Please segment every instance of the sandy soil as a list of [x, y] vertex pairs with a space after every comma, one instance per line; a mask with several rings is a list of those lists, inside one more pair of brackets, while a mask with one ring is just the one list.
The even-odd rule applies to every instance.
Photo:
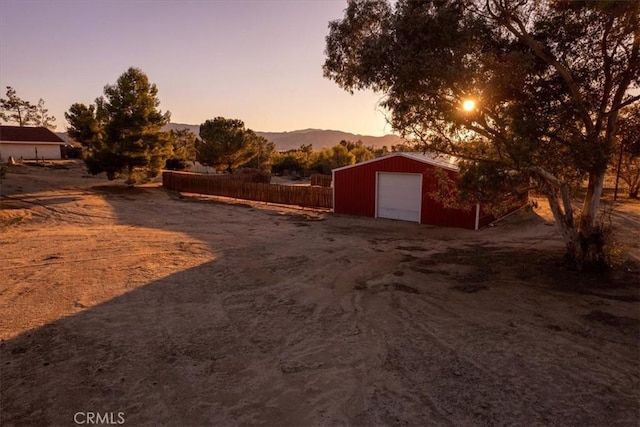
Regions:
[[129, 189], [121, 184], [86, 176], [80, 164], [67, 163], [65, 168], [13, 166], [2, 184], [0, 252], [1, 425], [74, 425], [75, 413], [104, 413], [129, 425], [284, 425], [301, 426], [332, 425], [608, 425], [631, 426], [640, 423], [640, 299], [637, 270], [640, 212], [638, 204], [626, 203], [611, 216], [620, 227], [625, 270], [603, 277], [570, 272], [559, 263], [563, 248], [544, 210], [519, 214], [496, 226], [478, 232], [334, 215], [330, 213], [171, 193], [153, 185]]

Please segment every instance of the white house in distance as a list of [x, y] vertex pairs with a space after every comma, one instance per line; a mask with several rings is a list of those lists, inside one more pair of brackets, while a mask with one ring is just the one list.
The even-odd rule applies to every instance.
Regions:
[[17, 160], [21, 159], [28, 160], [33, 159], [48, 160], [61, 159], [61, 146], [66, 145], [62, 139], [50, 130], [43, 127], [0, 126], [0, 161], [7, 162], [10, 156]]

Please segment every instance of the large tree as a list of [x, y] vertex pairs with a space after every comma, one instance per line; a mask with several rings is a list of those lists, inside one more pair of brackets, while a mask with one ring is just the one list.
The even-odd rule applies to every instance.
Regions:
[[[606, 169], [612, 155], [620, 108], [638, 101], [640, 97], [632, 94], [640, 79], [640, 3], [608, 1], [462, 0], [412, 1], [400, 0], [393, 7], [385, 1], [349, 1], [344, 18], [330, 23], [326, 47], [325, 75], [347, 90], [370, 88], [386, 95], [382, 105], [391, 111], [391, 125], [404, 135], [418, 140], [423, 148], [461, 156], [462, 182], [479, 197], [492, 197], [488, 190], [505, 190], [507, 184], [529, 182], [545, 195], [567, 247], [567, 253], [578, 267], [605, 262], [601, 225], [597, 220]], [[572, 197], [582, 186], [582, 207], [574, 207]]]
[[55, 130], [55, 117], [48, 114], [48, 110], [44, 106], [44, 100], [40, 98], [37, 105], [34, 105], [30, 102], [19, 97], [15, 89], [7, 85], [6, 98], [0, 98], [0, 119], [4, 122], [21, 126], [37, 126], [44, 127]]
[[196, 143], [196, 159], [204, 165], [223, 169], [230, 173], [239, 167], [244, 165], [257, 155], [256, 145], [258, 142], [257, 137], [253, 131], [246, 129], [243, 121], [236, 119], [227, 119], [223, 117], [216, 117], [215, 119], [206, 121], [200, 125], [199, 134], [200, 139]]
[[128, 174], [127, 182], [131, 184], [135, 181], [133, 175], [134, 169], [139, 168], [146, 170], [148, 177], [157, 176], [171, 152], [171, 143], [166, 133], [161, 130], [170, 121], [170, 113], [159, 110], [158, 90], [155, 84], [150, 83], [147, 76], [140, 69], [131, 67], [117, 79], [116, 84], [104, 86], [104, 95], [96, 99], [94, 104], [88, 106], [80, 103], [73, 104], [65, 115], [69, 124], [68, 131], [70, 136], [86, 148], [85, 161], [91, 174], [106, 172], [109, 179], [114, 179], [124, 172]]

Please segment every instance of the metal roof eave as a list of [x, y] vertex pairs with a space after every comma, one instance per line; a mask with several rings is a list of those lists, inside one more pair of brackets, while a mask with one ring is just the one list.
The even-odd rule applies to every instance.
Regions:
[[402, 157], [445, 169], [456, 172], [460, 172], [458, 167], [451, 163], [442, 161], [440, 162], [435, 159], [428, 157], [423, 153], [416, 153], [398, 152], [362, 162], [337, 168], [332, 170], [332, 174], [336, 172], [355, 167], [358, 167], [367, 164], [395, 157]]

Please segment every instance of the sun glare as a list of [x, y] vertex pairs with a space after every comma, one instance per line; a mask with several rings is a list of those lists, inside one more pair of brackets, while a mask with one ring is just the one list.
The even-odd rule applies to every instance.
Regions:
[[476, 104], [474, 100], [468, 99], [466, 100], [464, 100], [462, 106], [463, 110], [469, 112], [474, 110], [476, 106]]

